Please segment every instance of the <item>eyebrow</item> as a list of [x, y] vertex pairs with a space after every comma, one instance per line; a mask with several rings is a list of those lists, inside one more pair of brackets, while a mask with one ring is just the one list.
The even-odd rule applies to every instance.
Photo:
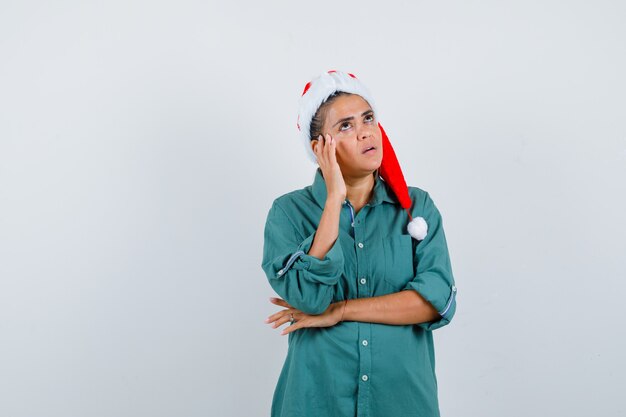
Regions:
[[[348, 117], [341, 119], [335, 123], [332, 127], [334, 127], [338, 124], [343, 122], [353, 120], [354, 118], [355, 117], [351, 116], [349, 117]], [[370, 113], [373, 113], [373, 111], [374, 110], [370, 109], [361, 114], [361, 117], [365, 116]]]

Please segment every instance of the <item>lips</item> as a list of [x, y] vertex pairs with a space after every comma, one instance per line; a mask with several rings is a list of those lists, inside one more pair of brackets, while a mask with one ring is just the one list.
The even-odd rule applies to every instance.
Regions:
[[366, 148], [365, 148], [362, 153], [364, 154], [370, 152], [372, 152], [376, 150], [376, 147], [371, 146]]

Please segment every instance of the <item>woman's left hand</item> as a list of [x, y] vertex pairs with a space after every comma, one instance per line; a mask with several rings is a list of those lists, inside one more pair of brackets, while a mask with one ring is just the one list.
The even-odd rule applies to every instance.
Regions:
[[269, 324], [274, 323], [272, 327], [275, 328], [290, 321], [292, 313], [295, 322], [282, 331], [280, 335], [284, 335], [299, 329], [309, 327], [330, 327], [336, 325], [341, 319], [343, 306], [344, 302], [331, 303], [324, 313], [317, 315], [310, 315], [294, 308], [282, 299], [274, 297], [270, 298], [271, 303], [287, 308], [270, 316], [265, 321]]

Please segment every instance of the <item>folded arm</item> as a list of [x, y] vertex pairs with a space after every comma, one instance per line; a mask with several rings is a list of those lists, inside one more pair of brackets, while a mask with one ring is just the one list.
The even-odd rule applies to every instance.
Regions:
[[[343, 317], [343, 321], [351, 321], [368, 322], [395, 325], [400, 325], [417, 324], [431, 321], [435, 319], [439, 316], [438, 311], [418, 293], [414, 291], [400, 291], [400, 292], [374, 297], [354, 299], [350, 299], [346, 305]], [[343, 301], [335, 304], [343, 304]]]
[[400, 292], [376, 297], [356, 299], [350, 299], [345, 307], [344, 320], [371, 322], [390, 324], [415, 324], [426, 330], [434, 330], [449, 324], [456, 311], [456, 288], [441, 216], [430, 195], [426, 193], [420, 214], [424, 216], [428, 225], [428, 232], [425, 238], [417, 244], [414, 254], [417, 265], [416, 275], [405, 286]]

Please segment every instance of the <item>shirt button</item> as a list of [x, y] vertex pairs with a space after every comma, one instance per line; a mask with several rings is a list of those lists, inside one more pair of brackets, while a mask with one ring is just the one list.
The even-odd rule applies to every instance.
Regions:
[[367, 346], [368, 345], [368, 341], [367, 340], [363, 340], [362, 343], [363, 346]]
[[366, 375], [364, 375], [360, 378], [364, 381], [367, 381], [368, 380], [368, 376]]
[[363, 248], [364, 244], [363, 246], [363, 243], [359, 242], [358, 245], [359, 248]]
[[366, 278], [361, 278], [360, 281], [361, 284], [366, 284], [367, 281]]

